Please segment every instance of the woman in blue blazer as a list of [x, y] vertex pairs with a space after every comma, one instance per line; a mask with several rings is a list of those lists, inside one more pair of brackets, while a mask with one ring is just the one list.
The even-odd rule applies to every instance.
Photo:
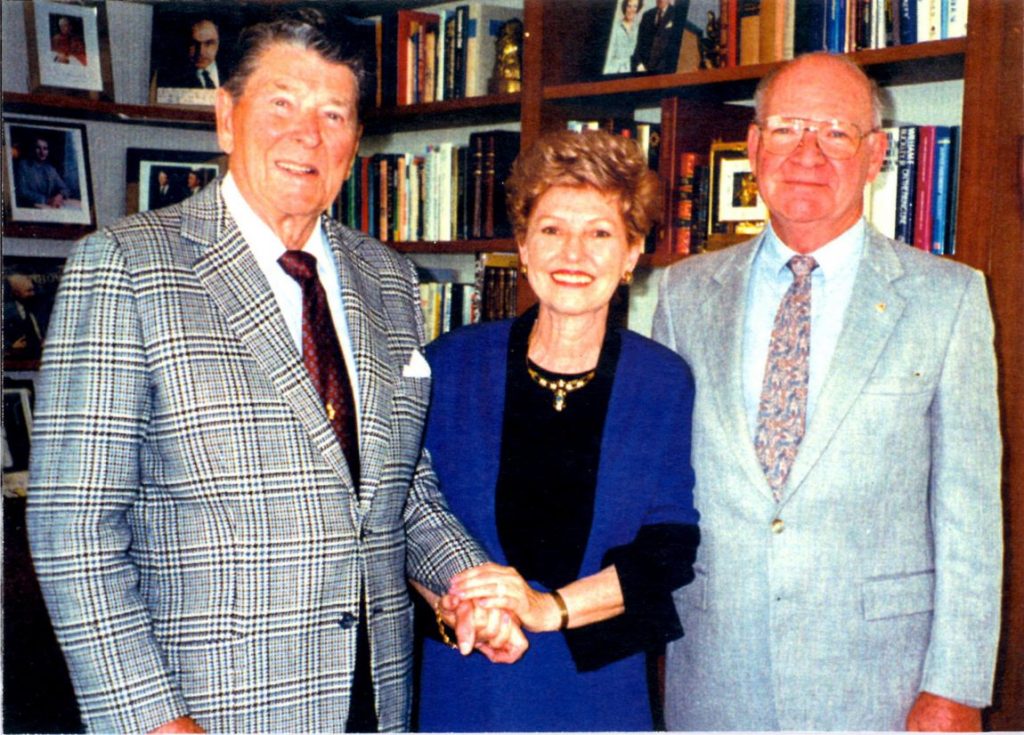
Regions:
[[426, 731], [650, 730], [654, 727], [646, 659], [682, 633], [670, 593], [693, 578], [692, 565], [699, 536], [691, 491], [690, 436], [693, 384], [688, 366], [675, 354], [634, 332], [607, 327], [610, 301], [621, 281], [627, 284], [659, 206], [658, 183], [635, 141], [603, 133], [546, 135], [518, 160], [507, 186], [522, 268], [540, 303], [515, 320], [486, 323], [453, 332], [427, 348], [434, 380], [426, 443], [450, 506], [495, 561], [454, 577], [449, 598], [508, 610], [530, 633], [530, 651], [517, 665], [496, 667], [477, 653], [463, 658], [438, 639], [424, 640], [418, 727]]

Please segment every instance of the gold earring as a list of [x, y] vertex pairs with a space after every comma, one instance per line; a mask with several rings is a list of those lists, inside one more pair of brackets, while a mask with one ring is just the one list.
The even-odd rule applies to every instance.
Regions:
[[522, 264], [519, 269], [522, 275], [525, 276], [528, 274], [528, 268], [526, 264]]
[[633, 271], [626, 271], [623, 275], [621, 281], [622, 285], [630, 285], [633, 281]]

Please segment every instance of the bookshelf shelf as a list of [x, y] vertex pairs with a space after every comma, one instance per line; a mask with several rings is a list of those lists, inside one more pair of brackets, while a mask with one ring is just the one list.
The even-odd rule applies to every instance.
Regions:
[[410, 254], [476, 254], [482, 252], [516, 252], [517, 248], [514, 239], [495, 239], [493, 240], [469, 240], [426, 242], [422, 241], [414, 242], [387, 242], [388, 245], [399, 252]]
[[[782, 62], [701, 70], [677, 74], [626, 77], [605, 80], [551, 85], [543, 88], [543, 100], [552, 102], [585, 100], [594, 97], [635, 106], [655, 105], [668, 94], [693, 98], [723, 100], [750, 97], [760, 79]], [[958, 38], [890, 48], [867, 50], [851, 54], [851, 58], [868, 68], [873, 77], [883, 84], [916, 83], [961, 79], [963, 75], [966, 39]]]
[[439, 102], [372, 109], [367, 113], [365, 122], [369, 131], [378, 134], [402, 130], [441, 129], [456, 126], [519, 121], [521, 107], [519, 94], [503, 94], [481, 97], [465, 98]]
[[10, 112], [75, 119], [106, 121], [155, 127], [164, 126], [179, 127], [183, 125], [212, 130], [214, 126], [214, 114], [212, 109], [161, 105], [129, 105], [87, 98], [45, 93], [35, 94], [4, 92], [2, 98], [5, 113]]

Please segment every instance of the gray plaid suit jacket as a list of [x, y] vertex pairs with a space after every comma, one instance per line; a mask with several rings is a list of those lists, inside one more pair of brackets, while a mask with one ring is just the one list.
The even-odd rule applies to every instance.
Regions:
[[484, 559], [484, 553], [448, 511], [420, 440], [429, 397], [429, 378], [402, 375], [423, 338], [413, 266], [371, 238], [326, 221], [330, 247], [335, 252], [359, 378], [362, 482], [358, 504], [343, 455], [267, 283], [214, 185], [180, 205], [136, 215], [79, 243], [66, 267], [44, 355], [32, 454], [29, 527], [35, 565], [86, 723], [92, 731], [144, 731], [187, 713], [213, 731], [342, 731], [346, 722], [358, 623], [359, 586], [365, 584], [378, 715], [383, 731], [409, 728], [412, 619], [406, 576], [440, 591], [453, 574]]
[[741, 365], [747, 284], [759, 239], [673, 265], [662, 284], [654, 326], [655, 338], [679, 352], [692, 368], [697, 386], [693, 433], [694, 497], [702, 518], [694, 582], [675, 593], [685, 637], [668, 646], [666, 681], [666, 719], [670, 730], [902, 730], [910, 707], [921, 689], [979, 707], [990, 702], [999, 630], [1002, 551], [1000, 492], [1000, 442], [992, 320], [982, 274], [888, 239], [869, 227], [851, 298], [834, 355], [780, 502], [776, 503], [756, 457], [743, 403]]

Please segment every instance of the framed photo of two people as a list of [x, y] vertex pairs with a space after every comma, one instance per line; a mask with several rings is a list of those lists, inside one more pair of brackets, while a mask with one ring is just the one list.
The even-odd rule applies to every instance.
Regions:
[[711, 60], [711, 47], [717, 43], [717, 17], [719, 13], [719, 0], [602, 0], [602, 11], [607, 19], [607, 40], [601, 75], [634, 74], [665, 74], [690, 71], [715, 65]]

